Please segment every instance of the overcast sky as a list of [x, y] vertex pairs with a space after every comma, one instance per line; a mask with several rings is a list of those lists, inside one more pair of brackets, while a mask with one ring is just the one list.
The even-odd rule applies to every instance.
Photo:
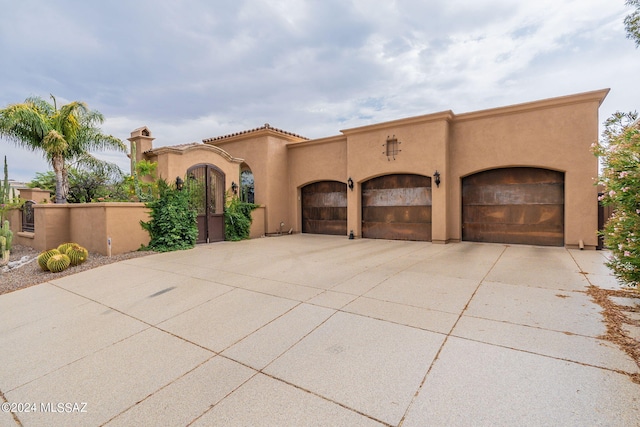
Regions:
[[[154, 146], [186, 143], [258, 127], [266, 124], [311, 138], [337, 135], [341, 129], [446, 110], [461, 113], [607, 88], [612, 90], [600, 109], [600, 123], [616, 111], [638, 110], [640, 51], [626, 36], [622, 20], [630, 11], [621, 0], [228, 0], [19, 0], [0, 0], [0, 109], [31, 96], [56, 96], [59, 104], [80, 99], [106, 116], [102, 130], [126, 141], [133, 129], [147, 125], [155, 136]], [[0, 140], [0, 155], [7, 154], [11, 179], [31, 181], [36, 172], [50, 169], [41, 156]], [[128, 160], [124, 154], [105, 153], [98, 157], [113, 160], [128, 172]]]

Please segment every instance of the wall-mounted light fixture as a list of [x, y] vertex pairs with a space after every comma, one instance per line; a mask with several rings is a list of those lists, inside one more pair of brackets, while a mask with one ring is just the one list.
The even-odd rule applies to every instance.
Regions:
[[441, 184], [440, 173], [436, 170], [434, 174], [434, 177], [436, 185], [439, 189], [440, 182]]
[[176, 179], [175, 184], [176, 182], [176, 188], [179, 192], [180, 191], [183, 189], [184, 182], [179, 175], [178, 177], [177, 175]]
[[238, 185], [233, 181], [232, 180], [231, 188], [234, 195], [237, 195], [238, 193]]
[[349, 177], [347, 183], [350, 190], [353, 191], [354, 187], [354, 182], [351, 177]]

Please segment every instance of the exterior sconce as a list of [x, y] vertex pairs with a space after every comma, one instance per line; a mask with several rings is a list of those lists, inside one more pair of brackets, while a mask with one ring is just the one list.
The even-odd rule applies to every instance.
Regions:
[[184, 183], [184, 182], [179, 175], [176, 179], [175, 184], [176, 182], [176, 188], [178, 191], [182, 191]]
[[434, 174], [434, 177], [436, 185], [439, 189], [440, 182], [441, 184], [440, 173], [436, 170]]
[[350, 190], [353, 191], [354, 187], [354, 182], [351, 177], [349, 177], [347, 183]]
[[231, 188], [234, 195], [237, 195], [238, 193], [238, 185], [233, 181], [231, 185]]

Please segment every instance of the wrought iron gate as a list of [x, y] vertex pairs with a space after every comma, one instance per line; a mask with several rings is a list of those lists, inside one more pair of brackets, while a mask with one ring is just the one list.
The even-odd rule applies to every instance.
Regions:
[[220, 169], [213, 165], [209, 164], [199, 164], [188, 169], [187, 174], [187, 180], [186, 184], [192, 193], [197, 211], [198, 234], [197, 243], [206, 243], [220, 241], [224, 240], [224, 213], [225, 191], [225, 175]]

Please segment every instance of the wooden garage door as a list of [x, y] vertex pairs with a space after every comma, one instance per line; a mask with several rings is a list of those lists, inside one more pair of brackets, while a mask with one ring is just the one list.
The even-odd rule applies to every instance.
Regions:
[[395, 240], [410, 240], [431, 241], [431, 178], [418, 175], [402, 174], [377, 177], [363, 183], [362, 188], [362, 236], [366, 238], [375, 238]]
[[305, 186], [301, 188], [302, 204], [302, 232], [306, 233], [339, 235], [347, 235], [347, 184], [335, 181], [322, 181]]
[[462, 212], [462, 239], [470, 241], [558, 246], [564, 245], [564, 173], [545, 169], [521, 167], [489, 170], [472, 175], [463, 179]]

